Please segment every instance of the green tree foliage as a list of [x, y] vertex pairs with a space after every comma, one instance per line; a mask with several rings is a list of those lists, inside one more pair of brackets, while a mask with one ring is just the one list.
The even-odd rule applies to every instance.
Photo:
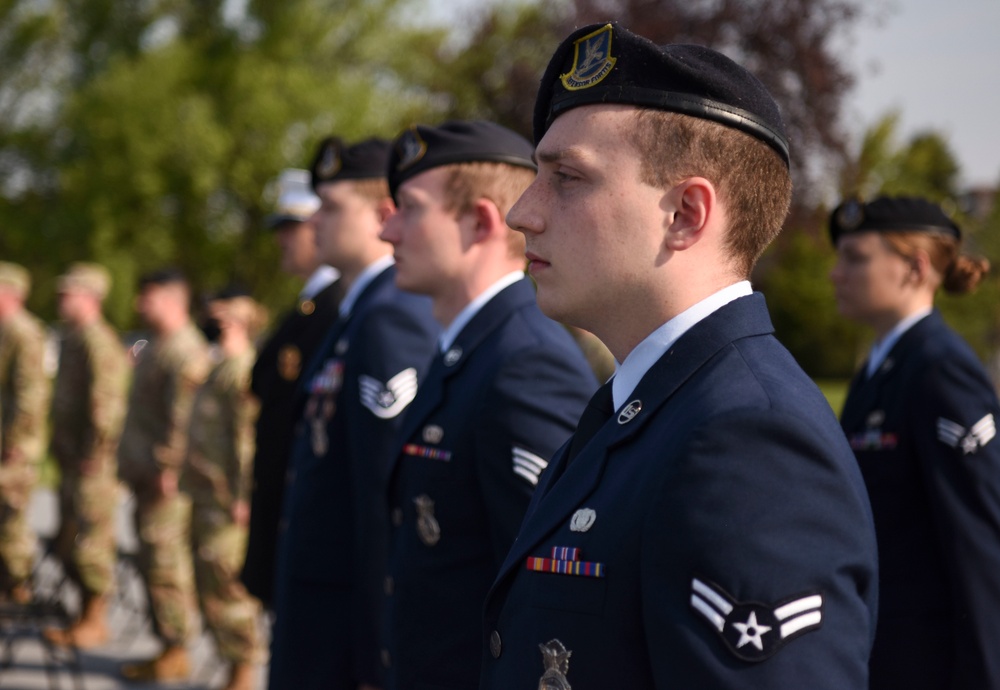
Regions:
[[111, 316], [120, 326], [133, 326], [131, 302], [136, 276], [166, 263], [186, 269], [199, 289], [216, 288], [232, 280], [248, 286], [273, 306], [284, 305], [291, 293], [288, 279], [277, 274], [275, 246], [261, 226], [271, 202], [261, 193], [282, 167], [307, 165], [318, 139], [333, 132], [350, 140], [375, 134], [391, 136], [414, 119], [436, 119], [449, 109], [436, 90], [448, 82], [441, 74], [423, 84], [424, 73], [446, 72], [447, 64], [434, 61], [445, 36], [441, 29], [405, 26], [397, 19], [414, 4], [403, 0], [250, 0], [244, 4], [221, 0], [165, 0], [146, 2], [107, 0], [5, 0], [0, 7], [0, 113], [9, 114], [0, 125], [0, 255], [31, 267], [37, 287], [31, 302], [47, 316], [54, 316], [53, 279], [72, 260], [93, 259], [109, 265], [117, 281], [108, 304]]

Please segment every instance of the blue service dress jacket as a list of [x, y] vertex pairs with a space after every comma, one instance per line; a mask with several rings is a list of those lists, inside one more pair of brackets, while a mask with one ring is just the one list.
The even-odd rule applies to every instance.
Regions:
[[437, 355], [428, 376], [407, 415], [394, 458], [388, 495], [393, 522], [390, 558], [385, 594], [387, 690], [457, 690], [477, 688], [480, 668], [479, 642], [482, 602], [516, 534], [538, 478], [555, 450], [568, 438], [597, 383], [580, 350], [564, 328], [544, 316], [537, 307], [533, 285], [524, 278], [500, 291], [470, 320], [447, 351]]
[[296, 420], [294, 404], [303, 368], [308, 364], [337, 317], [337, 310], [344, 291], [338, 281], [334, 281], [310, 299], [300, 300], [295, 309], [287, 313], [260, 350], [252, 372], [251, 389], [261, 404], [255, 430], [255, 449], [250, 519], [245, 560], [241, 577], [249, 592], [271, 609], [278, 533], [290, 447]]
[[413, 398], [435, 351], [439, 328], [432, 318], [429, 299], [400, 291], [394, 284], [395, 268], [388, 268], [364, 288], [348, 316], [338, 319], [304, 375], [299, 420], [293, 443], [279, 546], [269, 686], [272, 690], [353, 690], [361, 682], [380, 685], [379, 609], [388, 535], [388, 520], [384, 499], [386, 472], [393, 441], [404, 411]]
[[1000, 407], [991, 382], [975, 353], [934, 311], [905, 332], [870, 379], [860, 373], [852, 383], [840, 420], [856, 455], [871, 499], [879, 548], [880, 572], [879, 622], [871, 659], [871, 688], [981, 690], [1000, 687], [1000, 443], [995, 437]]
[[698, 688], [756, 688], [865, 689], [877, 594], [876, 547], [868, 502], [858, 468], [826, 400], [774, 337], [762, 295], [756, 294], [732, 301], [692, 327], [651, 367], [633, 392], [567, 465], [565, 448], [559, 452], [536, 491], [517, 538], [486, 601], [481, 642], [483, 690], [519, 688], [570, 688], [578, 690]]

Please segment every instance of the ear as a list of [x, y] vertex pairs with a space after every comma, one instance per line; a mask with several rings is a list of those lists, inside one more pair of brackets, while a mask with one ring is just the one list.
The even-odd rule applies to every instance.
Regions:
[[508, 230], [505, 219], [494, 202], [486, 198], [478, 198], [469, 214], [474, 221], [473, 242], [482, 242], [492, 237], [496, 237], [501, 233], [505, 238]]
[[376, 205], [376, 213], [380, 223], [384, 224], [388, 218], [392, 216], [395, 213], [396, 209], [394, 201], [390, 198], [386, 197], [378, 201]]
[[705, 228], [717, 210], [717, 199], [714, 187], [706, 178], [692, 177], [683, 181], [667, 192], [665, 201], [673, 214], [667, 225], [665, 240], [665, 247], [672, 251], [682, 251], [691, 247], [701, 239]]
[[907, 276], [907, 281], [912, 279], [916, 285], [924, 285], [930, 282], [933, 278], [933, 272], [929, 256], [926, 251], [919, 249], [912, 258], [909, 259], [910, 266], [910, 270]]

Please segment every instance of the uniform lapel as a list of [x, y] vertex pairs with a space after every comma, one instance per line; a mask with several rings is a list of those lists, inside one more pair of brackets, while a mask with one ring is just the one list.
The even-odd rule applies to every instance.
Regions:
[[841, 428], [849, 430], [865, 426], [867, 416], [878, 404], [881, 392], [888, 382], [891, 381], [899, 367], [899, 363], [907, 358], [908, 352], [922, 341], [928, 333], [934, 330], [940, 321], [940, 314], [936, 310], [925, 318], [920, 320], [904, 333], [888, 353], [885, 360], [871, 376], [866, 378], [864, 374], [867, 364], [867, 360], [852, 380], [841, 417]]
[[[654, 364], [622, 407], [618, 409], [570, 464], [566, 467], [566, 444], [558, 456], [552, 484], [539, 488], [542, 492], [522, 526], [521, 531], [500, 572], [500, 578], [518, 566], [546, 536], [571, 517], [582, 501], [593, 492], [605, 471], [609, 453], [640, 433], [655, 415], [691, 376], [723, 348], [738, 338], [773, 333], [762, 295], [756, 294], [731, 302], [691, 328]], [[641, 411], [629, 419], [625, 412], [635, 400], [641, 401]]]
[[444, 399], [448, 381], [463, 369], [474, 351], [497, 329], [502, 325], [513, 311], [534, 300], [534, 291], [527, 279], [523, 279], [506, 288], [489, 300], [461, 331], [455, 341], [446, 353], [438, 353], [433, 360], [428, 374], [420, 385], [417, 396], [406, 413], [397, 442], [397, 451], [391, 455], [388, 477], [392, 477], [404, 445], [413, 437], [417, 430], [440, 405]]

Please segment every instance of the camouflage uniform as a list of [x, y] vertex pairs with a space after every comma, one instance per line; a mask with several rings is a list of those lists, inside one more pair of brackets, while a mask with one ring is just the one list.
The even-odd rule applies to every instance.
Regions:
[[188, 538], [190, 523], [190, 499], [182, 493], [169, 497], [159, 496], [156, 482], [159, 471], [179, 471], [186, 451], [186, 437], [194, 395], [210, 368], [209, 347], [194, 325], [190, 323], [176, 333], [150, 341], [138, 354], [124, 427], [118, 453], [120, 476], [132, 486], [136, 496], [135, 526], [139, 543], [138, 566], [148, 589], [155, 632], [169, 646], [183, 645], [191, 633], [194, 598], [193, 576]]
[[61, 469], [60, 504], [61, 524], [54, 546], [70, 578], [81, 586], [86, 596], [106, 596], [111, 590], [116, 559], [115, 520], [117, 505], [117, 463], [115, 455], [124, 416], [129, 367], [125, 352], [114, 329], [101, 319], [79, 330], [69, 329], [62, 342], [52, 405], [52, 429], [51, 450]]
[[0, 325], [0, 405], [2, 409], [2, 449], [0, 453], [0, 563], [5, 589], [25, 583], [30, 574], [35, 551], [35, 536], [28, 523], [27, 507], [38, 476], [38, 464], [44, 448], [45, 425], [50, 385], [43, 366], [46, 333], [44, 324], [25, 310]]
[[239, 664], [257, 664], [263, 662], [263, 650], [257, 624], [261, 608], [259, 602], [248, 593], [238, 578], [246, 547], [247, 527], [234, 521], [232, 510], [237, 501], [247, 505], [249, 500], [254, 450], [254, 426], [259, 406], [249, 389], [250, 375], [256, 354], [251, 349], [243, 354], [225, 359], [214, 369], [196, 395], [191, 419], [187, 459], [181, 475], [181, 490], [190, 497], [193, 507], [191, 540], [199, 598], [207, 627], [212, 631], [221, 657]]

